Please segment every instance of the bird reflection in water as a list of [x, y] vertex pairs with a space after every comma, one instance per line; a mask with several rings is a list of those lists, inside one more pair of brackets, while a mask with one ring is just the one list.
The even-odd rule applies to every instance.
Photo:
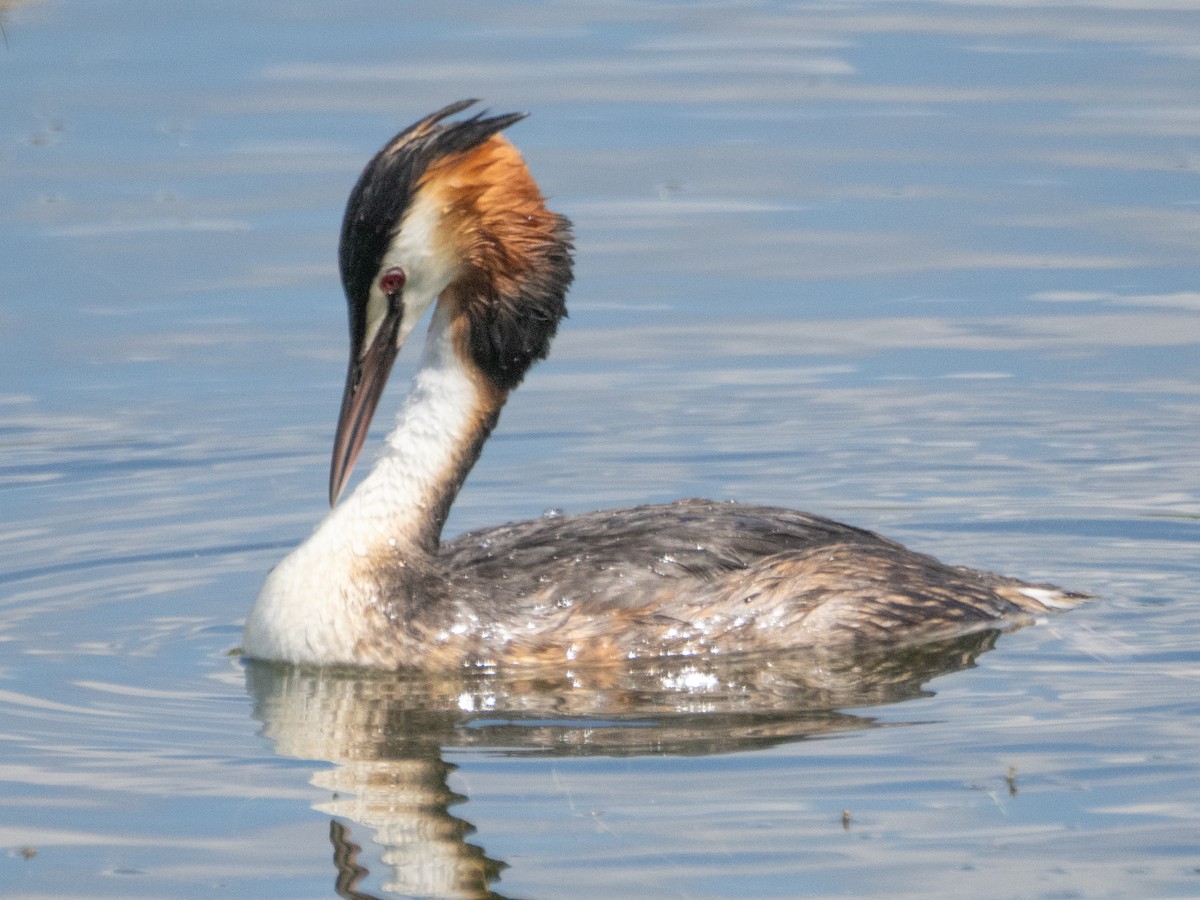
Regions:
[[748, 655], [735, 659], [662, 659], [620, 669], [477, 674], [381, 673], [360, 670], [310, 669], [256, 662], [246, 664], [247, 684], [262, 731], [282, 756], [334, 763], [315, 771], [310, 782], [331, 795], [315, 809], [332, 816], [336, 892], [343, 898], [374, 897], [358, 889], [368, 871], [359, 862], [352, 822], [370, 830], [389, 869], [381, 884], [388, 893], [441, 898], [500, 898], [492, 889], [508, 866], [468, 840], [475, 827], [449, 810], [468, 800], [447, 785], [455, 766], [443, 760], [443, 750], [476, 748], [550, 757], [719, 754], [750, 750], [874, 726], [873, 719], [844, 710], [886, 705], [932, 694], [924, 687], [931, 679], [972, 666], [979, 655], [991, 649], [999, 632], [987, 631], [920, 646], [840, 654]]

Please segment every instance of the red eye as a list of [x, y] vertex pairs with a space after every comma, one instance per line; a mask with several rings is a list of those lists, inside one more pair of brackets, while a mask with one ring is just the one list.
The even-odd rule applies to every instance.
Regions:
[[394, 267], [387, 270], [380, 280], [380, 289], [387, 295], [397, 295], [402, 289], [406, 280], [406, 275], [402, 268]]

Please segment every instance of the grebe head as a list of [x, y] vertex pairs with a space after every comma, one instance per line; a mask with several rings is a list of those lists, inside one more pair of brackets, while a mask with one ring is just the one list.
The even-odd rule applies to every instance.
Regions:
[[433, 302], [447, 303], [457, 354], [497, 397], [497, 407], [535, 361], [544, 357], [565, 309], [564, 297], [572, 278], [570, 222], [546, 209], [542, 195], [517, 150], [499, 132], [526, 116], [522, 113], [488, 117], [481, 113], [457, 122], [443, 121], [478, 101], [468, 100], [448, 105], [397, 134], [370, 160], [349, 197], [342, 228], [339, 252], [341, 277], [349, 308], [350, 357], [330, 472], [330, 504], [336, 503], [362, 447], [372, 417], [400, 347]]

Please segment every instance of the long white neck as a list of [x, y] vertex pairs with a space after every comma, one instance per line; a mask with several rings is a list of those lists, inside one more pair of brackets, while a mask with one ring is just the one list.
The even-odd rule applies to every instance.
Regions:
[[383, 540], [391, 548], [399, 542], [430, 552], [434, 551], [448, 508], [478, 452], [477, 442], [488, 435], [495, 413], [487, 408], [477, 375], [462, 362], [455, 349], [452, 330], [443, 304], [435, 308], [421, 362], [392, 431], [388, 434], [383, 451], [359, 486], [327, 519], [325, 525], [338, 521], [338, 528], [350, 528], [369, 546]]
[[420, 366], [382, 454], [356, 489], [322, 521], [314, 533], [271, 571], [245, 625], [244, 651], [252, 657], [321, 664], [363, 662], [364, 645], [371, 642], [379, 609], [386, 609], [397, 580], [407, 565], [422, 561], [436, 552], [437, 540], [450, 505], [495, 420], [498, 406], [473, 370], [455, 352], [454, 332], [444, 303], [436, 305]]

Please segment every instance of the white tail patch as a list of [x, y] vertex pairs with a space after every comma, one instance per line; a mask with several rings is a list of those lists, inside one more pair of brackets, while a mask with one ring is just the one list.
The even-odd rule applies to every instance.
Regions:
[[1031, 586], [1023, 586], [1016, 589], [1019, 593], [1048, 609], [1069, 609], [1078, 605], [1086, 599], [1086, 595], [1073, 594], [1055, 588]]

